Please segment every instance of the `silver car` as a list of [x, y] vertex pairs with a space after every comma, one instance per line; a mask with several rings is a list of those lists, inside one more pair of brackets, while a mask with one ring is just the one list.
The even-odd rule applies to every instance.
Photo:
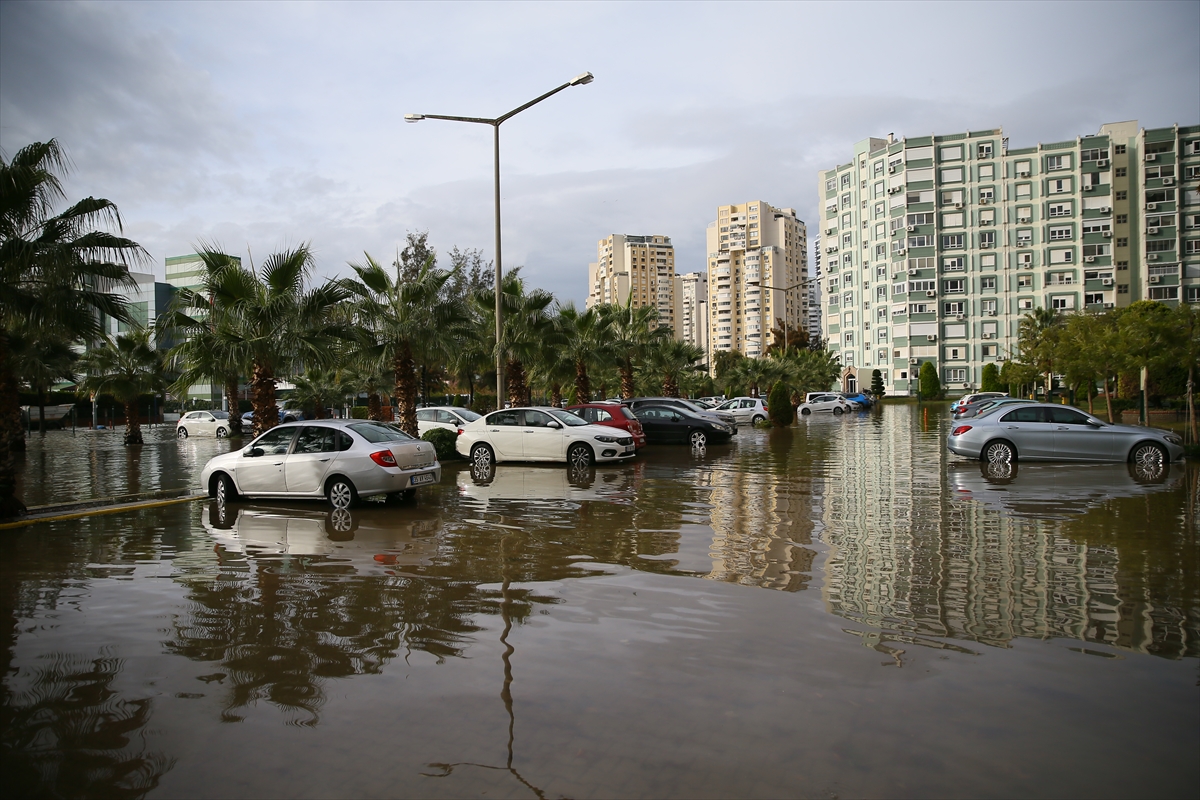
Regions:
[[357, 420], [315, 420], [280, 425], [268, 430], [244, 448], [212, 458], [201, 473], [202, 486], [219, 501], [230, 501], [239, 496], [263, 498], [326, 498], [334, 508], [349, 508], [361, 497], [388, 495], [396, 498], [411, 497], [417, 487], [441, 482], [441, 470], [433, 444], [414, 439], [392, 424]]
[[219, 438], [227, 437], [230, 432], [229, 412], [218, 411], [192, 411], [181, 417], [177, 424], [176, 433], [178, 438], [185, 439], [192, 435], [207, 435]]
[[1008, 463], [1018, 459], [1033, 461], [1130, 461], [1138, 465], [1149, 466], [1170, 462], [1183, 456], [1182, 438], [1171, 432], [1152, 428], [1106, 423], [1074, 407], [1041, 403], [1018, 404], [1010, 410], [1002, 407], [985, 416], [955, 422], [947, 440], [947, 448], [954, 454], [993, 463]]
[[757, 424], [766, 420], [768, 408], [761, 398], [745, 397], [735, 397], [718, 406], [716, 410], [731, 413], [738, 424]]
[[480, 418], [480, 414], [462, 407], [441, 406], [421, 408], [416, 411], [418, 429], [418, 433], [422, 436], [430, 430], [439, 429], [447, 429], [459, 434], [466, 425]]

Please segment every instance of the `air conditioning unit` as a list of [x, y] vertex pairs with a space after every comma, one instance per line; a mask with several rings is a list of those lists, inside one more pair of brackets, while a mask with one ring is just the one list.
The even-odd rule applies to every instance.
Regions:
[[919, 359], [915, 358], [909, 358], [908, 363], [914, 365], [919, 363]]
[[1157, 210], [1157, 203], [1151, 202], [1146, 204], [1146, 210], [1153, 211]]
[[1102, 168], [1108, 166], [1108, 162], [1107, 159], [1099, 159], [1095, 162], [1097, 166]]
[[1154, 162], [1157, 158], [1157, 154], [1153, 153], [1147, 153], [1144, 158], [1145, 162]]
[[1161, 279], [1159, 275], [1153, 275], [1148, 278], [1149, 283], [1154, 284], [1158, 284]]
[[929, 290], [925, 293], [927, 297], [936, 297], [936, 290]]
[[902, 256], [906, 254], [906, 250], [905, 248], [901, 248], [894, 252], [896, 252], [896, 254]]
[[896, 166], [892, 165], [894, 166], [889, 166], [888, 169], [889, 174], [895, 174], [896, 170]]
[[994, 309], [990, 311], [986, 312], [988, 317], [989, 316], [993, 317], [997, 315], [997, 313]]
[[1018, 223], [1030, 223], [1032, 218], [1028, 216], [1018, 216]]
[[1102, 305], [1106, 309], [1110, 309], [1114, 308], [1115, 303], [1109, 302], [1107, 302]]
[[990, 225], [994, 222], [993, 221], [992, 219], [981, 219], [980, 222], [981, 225]]
[[828, 228], [824, 231], [826, 235], [832, 235], [836, 233], [837, 229], [835, 228]]
[[1114, 278], [1102, 278], [1101, 281], [1103, 286], [1110, 286], [1114, 285]]
[[1158, 227], [1148, 227], [1147, 229], [1147, 233], [1150, 234], [1156, 234], [1160, 231]]
[[1170, 177], [1163, 177], [1162, 180], [1162, 186], [1173, 186], [1174, 182], [1174, 178]]
[[957, 202], [952, 205], [956, 209], [960, 209], [964, 206], [961, 202]]
[[1159, 256], [1155, 253], [1150, 253], [1145, 257], [1149, 261], [1157, 261]]
[[919, 270], [915, 269], [909, 269], [906, 273], [910, 276], [914, 276], [918, 275]]
[[908, 232], [915, 232], [917, 226], [913, 225], [909, 225], [905, 227]]
[[1102, 234], [1104, 238], [1112, 238], [1113, 234], [1112, 231], [1103, 231]]
[[979, 199], [980, 204], [987, 205], [985, 204], [990, 204], [991, 200], [991, 198], [985, 196], [981, 196], [980, 201]]
[[956, 321], [961, 321], [965, 320], [965, 315], [964, 314], [960, 314], [956, 315]]
[[1018, 172], [1018, 177], [1025, 178], [1031, 177], [1030, 176], [1030, 172], [1028, 171], [1022, 171]]
[[929, 342], [936, 342], [938, 337], [936, 336], [938, 335], [930, 335], [926, 337]]
[[1105, 207], [1100, 207], [1098, 210], [1102, 213], [1109, 213], [1111, 209], [1107, 206], [1103, 206]]
[[1096, 186], [1098, 185], [1085, 185], [1083, 188], [1084, 191], [1089, 191], [1093, 190], [1098, 187]]
[[1096, 256], [1085, 256], [1084, 260], [1088, 263], [1092, 263], [1096, 261]]

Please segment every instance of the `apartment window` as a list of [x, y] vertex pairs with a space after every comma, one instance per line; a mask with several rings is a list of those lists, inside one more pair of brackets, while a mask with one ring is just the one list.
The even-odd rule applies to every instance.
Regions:
[[936, 281], [932, 280], [917, 280], [915, 281], [909, 281], [907, 288], [909, 292], [923, 292], [934, 291], [936, 288]]
[[1115, 218], [1115, 224], [1128, 224], [1128, 214], [1118, 214]]
[[1052, 226], [1049, 231], [1049, 238], [1051, 241], [1058, 240], [1067, 240], [1072, 238], [1072, 230], [1070, 226]]
[[1123, 201], [1127, 200], [1127, 191], [1122, 190], [1120, 191], [1116, 191], [1113, 198], [1117, 201]]
[[963, 181], [963, 170], [960, 166], [959, 168], [950, 168], [941, 170], [940, 178], [942, 183], [959, 182]]
[[[983, 188], [979, 190], [979, 195], [981, 203], [991, 203], [994, 199], [994, 190], [991, 188]], [[990, 179], [991, 175], [985, 176], [981, 175], [980, 177]]]
[[1185, 166], [1185, 177], [1190, 180], [1200, 178], [1200, 166]]
[[1175, 200], [1175, 196], [1173, 188], [1167, 190], [1147, 191], [1145, 197], [1146, 203], [1155, 202], [1171, 202]]
[[841, 227], [845, 228], [851, 226], [852, 220], [851, 214], [847, 213], [841, 215]]
[[878, 286], [876, 289], [876, 300], [879, 301], [886, 302], [887, 298], [887, 286]]
[[[931, 213], [918, 213], [907, 215], [907, 225], [913, 225], [934, 224], [934, 215]], [[904, 218], [897, 218], [894, 224], [895, 227], [899, 227], [905, 224]]]
[[908, 268], [913, 269], [935, 269], [935, 259], [932, 257], [921, 257], [919, 258], [910, 258], [908, 261]]
[[980, 247], [987, 248], [995, 247], [995, 232], [989, 231], [980, 233]]
[[960, 256], [943, 259], [943, 271], [950, 272], [965, 271], [965, 258]]
[[948, 294], [959, 293], [963, 293], [965, 290], [965, 280], [961, 279], [952, 279], [943, 282], [943, 291]]
[[985, 315], [994, 316], [997, 310], [997, 300], [992, 299], [982, 301], [981, 306], [981, 310]]
[[964, 303], [960, 301], [955, 302], [948, 302], [944, 304], [944, 312], [946, 315], [955, 316], [960, 315], [964, 313]]
[[1030, 275], [1019, 275], [1018, 277], [1017, 284], [1019, 288], [1024, 287], [1032, 287], [1033, 283], [1032, 276]]
[[1017, 207], [1017, 222], [1030, 222], [1032, 219], [1032, 208], [1028, 206]]
[[1057, 203], [1049, 205], [1048, 213], [1049, 217], [1057, 217], [1070, 216], [1072, 213], [1072, 204], [1068, 202], [1069, 203]]
[[887, 321], [887, 308], [881, 305], [877, 310], [876, 317], [878, 321], [882, 323]]
[[884, 164], [882, 160], [880, 160], [873, 163], [873, 177], [877, 177], [883, 175], [884, 169]]
[[843, 292], [843, 305], [851, 305], [853, 302], [853, 296], [852, 292]]
[[885, 193], [885, 183], [881, 181], [874, 184], [873, 191], [873, 196], [876, 198], [883, 197]]
[[1185, 241], [1185, 253], [1191, 255], [1200, 254], [1200, 238], [1195, 240], [1189, 240]]
[[964, 246], [964, 237], [961, 233], [954, 235], [948, 235], [942, 236], [942, 247], [945, 249], [962, 249]]
[[850, 194], [846, 193], [841, 196], [841, 208], [844, 209], [851, 207], [851, 198]]
[[875, 278], [885, 278], [887, 274], [887, 269], [885, 265], [879, 265], [876, 267]]
[[1175, 240], [1173, 238], [1169, 239], [1151, 240], [1146, 242], [1146, 248], [1147, 252], [1162, 252], [1175, 250]]
[[908, 238], [908, 246], [913, 248], [920, 247], [934, 246], [934, 237], [927, 235], [915, 235]]
[[909, 314], [918, 314], [933, 313], [933, 309], [929, 303], [913, 303], [909, 305]]
[[1071, 160], [1069, 155], [1046, 156], [1046, 167], [1047, 171], [1053, 171], [1067, 169], [1071, 169]]
[[839, 295], [835, 294], [831, 294], [828, 299], [828, 305], [832, 307], [839, 305]]
[[996, 254], [990, 254], [980, 256], [980, 267], [989, 267], [994, 269], [996, 265]]
[[884, 258], [886, 255], [886, 244], [877, 244], [875, 250], [875, 258]]
[[844, 268], [849, 268], [852, 264], [852, 253], [845, 253], [843, 256], [843, 264]]
[[1015, 190], [1017, 199], [1029, 199], [1032, 195], [1031, 188], [1032, 184], [1027, 183], [1016, 184]]
[[1083, 162], [1094, 161], [1108, 158], [1108, 153], [1107, 149], [1085, 149], [1081, 151], [1081, 161]]
[[943, 191], [941, 194], [941, 203], [945, 205], [961, 205], [963, 201], [963, 194], [962, 190], [952, 190], [950, 191]]
[[1148, 295], [1148, 299], [1153, 300], [1177, 300], [1179, 287], [1174, 286], [1168, 287], [1150, 287]]
[[986, 290], [995, 290], [997, 286], [996, 278], [993, 276], [988, 276], [981, 279], [981, 289]]
[[1186, 302], [1191, 303], [1195, 303], [1200, 302], [1200, 286], [1190, 286], [1185, 287], [1186, 295]]
[[1118, 271], [1124, 270], [1128, 270], [1129, 266], [1127, 261], [1117, 261], [1116, 266]]
[[1114, 169], [1114, 176], [1118, 178], [1127, 177], [1127, 167], [1119, 167]]
[[933, 202], [934, 194], [932, 190], [923, 190], [919, 191], [906, 193], [906, 204], [930, 203]]
[[843, 346], [852, 346], [854, 343], [854, 332], [844, 332], [843, 335]]
[[1105, 301], [1103, 293], [1085, 293], [1084, 298], [1084, 306], [1103, 304]]
[[992, 143], [979, 143], [977, 151], [977, 157], [981, 159], [991, 158], [993, 154], [993, 147]]
[[1130, 289], [1129, 284], [1117, 284], [1117, 294], [1129, 294]]
[[847, 233], [842, 235], [842, 247], [849, 247], [852, 243], [852, 235], [849, 233]]
[[1159, 166], [1150, 166], [1145, 169], [1145, 177], [1149, 179], [1154, 178], [1174, 177], [1174, 165], [1163, 165]]
[[1027, 298], [1023, 298], [1018, 300], [1018, 310], [1031, 310], [1033, 307], [1033, 303], [1032, 299]]
[[1051, 298], [1051, 305], [1054, 310], [1064, 311], [1074, 309], [1074, 296], [1060, 296]]
[[1126, 153], [1127, 146], [1123, 144], [1118, 144], [1113, 146], [1113, 151], [1114, 155], [1122, 155]]
[[939, 149], [939, 159], [942, 161], [961, 160], [963, 157], [963, 150], [961, 145], [954, 145], [950, 146], [944, 146]]
[[954, 212], [941, 215], [943, 227], [962, 227], [964, 224], [964, 212]]
[[1057, 179], [1048, 181], [1047, 186], [1047, 190], [1049, 194], [1053, 194], [1068, 193], [1072, 191], [1072, 183], [1070, 179]]
[[842, 315], [842, 325], [848, 327], [854, 324], [854, 311], [848, 311]]
[[886, 343], [888, 340], [888, 331], [886, 327], [882, 327], [877, 329], [876, 335], [877, 337], [877, 341], [881, 343]]
[[952, 369], [947, 369], [946, 372], [948, 382], [955, 383], [961, 383], [966, 381], [966, 376], [967, 370], [964, 368], [956, 368]]
[[1022, 177], [1028, 177], [1031, 173], [1031, 161], [1024, 160], [1016, 162], [1015, 169], [1017, 176]]
[[984, 358], [996, 358], [998, 354], [998, 345], [993, 344], [982, 345], [982, 354]]
[[1082, 227], [1082, 233], [1087, 234], [1102, 233], [1111, 231], [1111, 224], [1109, 220], [1104, 219], [1098, 220], [1084, 220]]

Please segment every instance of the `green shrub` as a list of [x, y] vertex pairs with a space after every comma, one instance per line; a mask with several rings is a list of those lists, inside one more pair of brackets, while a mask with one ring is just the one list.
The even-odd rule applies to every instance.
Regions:
[[447, 461], [458, 457], [455, 447], [457, 432], [442, 428], [435, 428], [426, 432], [421, 438], [433, 444], [439, 461]]
[[871, 375], [871, 382], [870, 393], [877, 398], [883, 398], [886, 392], [886, 389], [880, 369], [873, 369]]
[[922, 363], [919, 373], [919, 389], [922, 400], [935, 400], [940, 398], [942, 394], [942, 387], [938, 376], [937, 371], [932, 362], [926, 361]]
[[1003, 391], [1002, 385], [1000, 379], [1000, 371], [997, 365], [993, 362], [985, 365], [982, 371], [980, 391], [985, 392], [996, 392]]
[[768, 397], [768, 411], [772, 423], [779, 428], [791, 425], [794, 420], [795, 411], [791, 403], [790, 393], [783, 382], [777, 382], [772, 388]]
[[355, 406], [350, 409], [352, 419], [368, 419], [368, 408], [365, 406]]

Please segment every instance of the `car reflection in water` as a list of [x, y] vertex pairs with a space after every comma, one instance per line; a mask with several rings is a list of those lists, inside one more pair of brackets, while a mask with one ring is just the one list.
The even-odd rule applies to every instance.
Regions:
[[639, 461], [618, 466], [606, 466], [600, 469], [590, 465], [569, 465], [565, 470], [560, 467], [482, 464], [475, 463], [457, 474], [458, 494], [486, 505], [489, 501], [520, 500], [533, 505], [560, 505], [590, 500], [619, 501], [631, 499], [636, 493], [636, 486], [644, 469]]
[[1075, 464], [962, 462], [949, 464], [949, 476], [956, 495], [994, 508], [1012, 516], [1064, 519], [1081, 514], [1114, 498], [1138, 496], [1173, 489], [1182, 478], [1182, 468], [1173, 476], [1170, 464], [1163, 462], [1155, 464], [1099, 464], [1083, 466]]
[[399, 508], [372, 503], [349, 509], [318, 510], [299, 506], [212, 502], [202, 510], [202, 524], [224, 550], [248, 555], [330, 556], [342, 562], [348, 561], [360, 572], [375, 572], [381, 564], [388, 567], [428, 565], [436, 552], [436, 534], [442, 523], [439, 512], [425, 507]]

